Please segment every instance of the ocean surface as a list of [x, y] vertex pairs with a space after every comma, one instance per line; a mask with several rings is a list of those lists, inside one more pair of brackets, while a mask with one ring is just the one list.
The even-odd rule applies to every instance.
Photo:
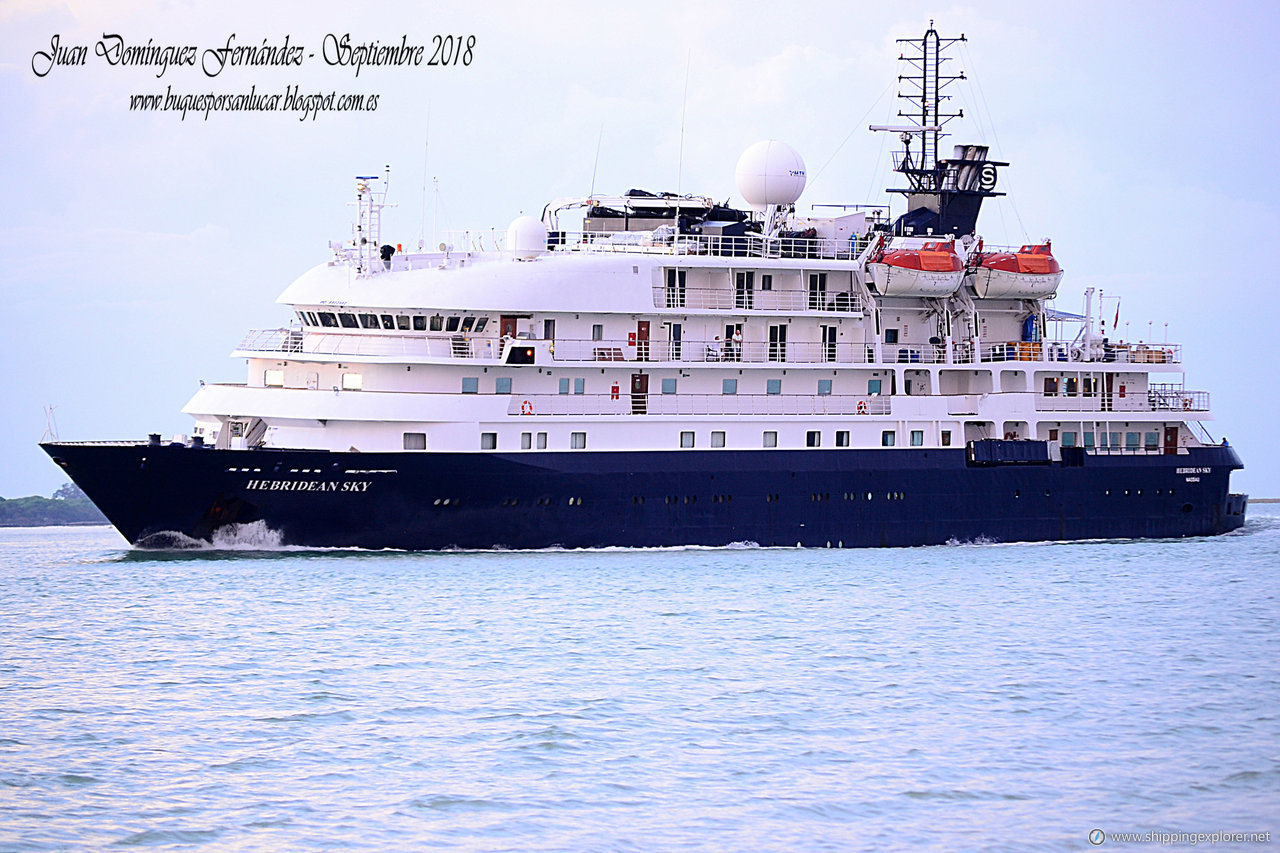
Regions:
[[[109, 528], [0, 529], [0, 851], [156, 848], [168, 850], [1081, 850], [1126, 846], [1116, 833], [1268, 833], [1280, 845], [1280, 505], [1253, 505], [1244, 530], [1210, 539], [1017, 545], [977, 544], [887, 550], [685, 549], [430, 554], [264, 549], [251, 542], [194, 552], [134, 552]], [[1199, 841], [1211, 849], [1274, 849], [1267, 843]]]

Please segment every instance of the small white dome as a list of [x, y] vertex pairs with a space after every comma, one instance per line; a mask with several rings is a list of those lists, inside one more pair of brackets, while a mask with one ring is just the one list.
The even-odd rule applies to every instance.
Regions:
[[739, 191], [748, 204], [757, 209], [762, 209], [769, 205], [782, 205], [794, 203], [803, 192], [806, 182], [805, 164], [797, 151], [785, 143], [774, 140], [766, 140], [753, 144], [741, 155], [736, 168], [736, 180]]
[[547, 228], [541, 221], [531, 216], [524, 215], [517, 218], [511, 223], [508, 229], [505, 243], [506, 251], [518, 258], [532, 258], [546, 251], [548, 234]]

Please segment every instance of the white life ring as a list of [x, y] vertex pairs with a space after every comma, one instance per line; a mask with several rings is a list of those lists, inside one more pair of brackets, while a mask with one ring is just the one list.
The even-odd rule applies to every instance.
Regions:
[[522, 401], [521, 406], [521, 415], [531, 415], [534, 413], [532, 405], [528, 399]]

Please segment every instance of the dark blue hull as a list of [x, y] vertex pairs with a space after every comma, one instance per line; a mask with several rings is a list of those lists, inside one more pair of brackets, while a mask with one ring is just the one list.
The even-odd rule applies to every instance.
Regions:
[[338, 453], [298, 450], [239, 451], [154, 445], [51, 443], [42, 445], [131, 543], [171, 531], [206, 541], [224, 525], [262, 522], [290, 545], [405, 549], [721, 545], [735, 542], [812, 547], [910, 546], [961, 541], [1022, 541], [1214, 535], [1236, 529], [1244, 523], [1245, 498], [1229, 493], [1229, 472], [1242, 466], [1232, 447], [1200, 447], [1180, 455], [1071, 454], [1062, 462], [975, 465], [962, 449], [477, 453]]

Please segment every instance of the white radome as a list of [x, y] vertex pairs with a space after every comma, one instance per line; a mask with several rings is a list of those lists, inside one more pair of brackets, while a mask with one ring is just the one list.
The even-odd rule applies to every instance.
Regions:
[[806, 173], [804, 161], [796, 150], [785, 143], [774, 140], [765, 140], [748, 147], [738, 160], [736, 171], [736, 181], [738, 189], [748, 204], [757, 209], [763, 209], [770, 205], [784, 205], [793, 203], [801, 196], [806, 184]]
[[546, 226], [539, 220], [531, 216], [524, 215], [519, 217], [512, 221], [507, 231], [505, 247], [507, 251], [518, 258], [531, 258], [539, 255], [546, 251], [548, 234]]

